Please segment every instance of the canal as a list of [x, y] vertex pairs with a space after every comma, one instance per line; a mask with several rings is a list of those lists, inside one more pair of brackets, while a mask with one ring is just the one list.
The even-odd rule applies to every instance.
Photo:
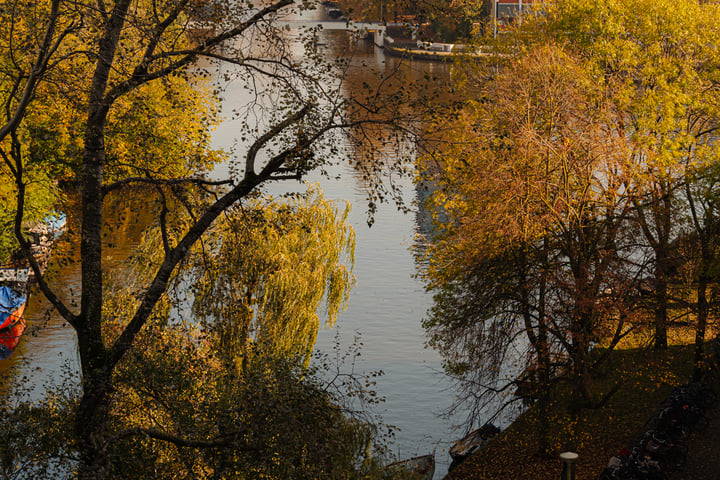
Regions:
[[[316, 348], [320, 351], [331, 352], [337, 340], [344, 351], [358, 334], [363, 346], [356, 369], [367, 372], [381, 370], [385, 373], [377, 379], [376, 391], [386, 399], [376, 410], [386, 423], [398, 428], [392, 450], [397, 457], [405, 458], [434, 452], [437, 464], [435, 479], [446, 473], [450, 461], [448, 447], [462, 432], [454, 431], [450, 422], [439, 415], [452, 404], [455, 395], [450, 383], [441, 373], [441, 359], [437, 352], [425, 347], [426, 338], [421, 322], [432, 301], [421, 282], [414, 277], [415, 269], [412, 248], [421, 225], [417, 206], [413, 206], [408, 213], [402, 213], [393, 203], [381, 204], [374, 216], [372, 227], [368, 226], [366, 186], [357, 171], [346, 165], [340, 165], [330, 172], [333, 179], [317, 176], [306, 180], [320, 183], [328, 199], [347, 200], [352, 204], [351, 222], [357, 234], [355, 275], [358, 282], [351, 295], [348, 309], [341, 314], [336, 326], [320, 330]], [[41, 295], [34, 295], [27, 313], [30, 320], [28, 333], [16, 352], [13, 365], [18, 367], [16, 387], [26, 389], [31, 397], [40, 397], [48, 384], [60, 382], [76, 382], [78, 363], [74, 335], [71, 328], [56, 316], [47, 314], [48, 307]], [[398, 59], [384, 56], [382, 51], [342, 30], [327, 28], [318, 35], [318, 46], [331, 56], [352, 52], [345, 95], [353, 95], [352, 86], [362, 84], [371, 70], [389, 71], [399, 67]], [[222, 85], [222, 109], [228, 119], [214, 133], [214, 146], [229, 149], [233, 148], [237, 127], [230, 113], [242, 98], [241, 82]], [[438, 63], [418, 61], [401, 65], [412, 76], [434, 75], [444, 82], [448, 80], [448, 66]], [[68, 298], [80, 287], [77, 269], [66, 268], [56, 273], [52, 283], [62, 286]], [[418, 193], [409, 179], [401, 179], [404, 199], [407, 205], [414, 205]], [[292, 19], [298, 25], [327, 19], [320, 9]], [[357, 145], [344, 144], [349, 156]], [[278, 191], [287, 191], [287, 185], [277, 185]], [[291, 188], [306, 188], [298, 183]]]

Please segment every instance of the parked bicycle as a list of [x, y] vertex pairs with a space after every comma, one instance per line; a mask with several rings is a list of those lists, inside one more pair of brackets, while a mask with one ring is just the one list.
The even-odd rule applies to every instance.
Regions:
[[674, 404], [689, 404], [697, 407], [704, 412], [716, 404], [717, 400], [717, 395], [713, 389], [699, 382], [694, 382], [675, 387], [669, 396], [667, 402]]
[[662, 404], [660, 410], [644, 425], [642, 437], [631, 450], [625, 448], [616, 456], [612, 458], [600, 476], [600, 480], [667, 480], [666, 472], [681, 469], [687, 461], [688, 449], [685, 441], [693, 430], [698, 431], [705, 429], [709, 424], [708, 418], [704, 413], [717, 402], [717, 393], [701, 382], [684, 384], [675, 388]]
[[612, 458], [609, 463], [607, 468], [601, 473], [599, 480], [667, 480], [667, 477], [659, 462], [646, 455], [637, 447], [628, 453], [621, 452], [618, 456]]
[[640, 443], [640, 448], [643, 453], [650, 456], [654, 460], [659, 462], [663, 470], [668, 471], [674, 471], [683, 467], [687, 460], [688, 449], [687, 445], [681, 442], [674, 441], [666, 432], [660, 431], [652, 430], [646, 432]]
[[704, 409], [692, 403], [675, 403], [662, 409], [659, 416], [662, 429], [672, 434], [685, 429], [689, 429], [695, 431], [702, 431], [708, 427], [709, 421], [707, 417], [704, 413]]

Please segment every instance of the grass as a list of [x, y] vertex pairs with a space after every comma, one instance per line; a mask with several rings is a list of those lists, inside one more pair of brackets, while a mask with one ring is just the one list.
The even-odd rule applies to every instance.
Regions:
[[[507, 429], [485, 447], [450, 472], [447, 480], [539, 480], [560, 478], [561, 462], [557, 456], [564, 451], [572, 451], [579, 454], [576, 470], [576, 480], [595, 480], [611, 458], [623, 447], [633, 443], [644, 425], [675, 386], [687, 382], [692, 372], [693, 345], [673, 345], [664, 353], [638, 346], [637, 342], [614, 352], [601, 372], [595, 377], [593, 394], [598, 398], [622, 381], [620, 388], [602, 408], [572, 411], [561, 387], [559, 400], [545, 410], [550, 423], [547, 429], [541, 427], [537, 405], [525, 412]], [[549, 454], [539, 454], [543, 431]]]

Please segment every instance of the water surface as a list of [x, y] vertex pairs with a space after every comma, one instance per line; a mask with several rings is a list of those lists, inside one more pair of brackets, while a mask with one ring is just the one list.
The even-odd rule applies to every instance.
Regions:
[[[332, 172], [339, 180], [311, 176], [310, 181], [319, 181], [328, 199], [348, 200], [353, 206], [350, 220], [357, 234], [356, 269], [357, 285], [352, 292], [348, 309], [340, 315], [336, 327], [321, 329], [316, 349], [330, 353], [338, 335], [343, 348], [347, 348], [358, 333], [364, 345], [358, 369], [365, 371], [383, 370], [384, 375], [378, 378], [376, 389], [386, 401], [375, 410], [383, 416], [385, 422], [399, 428], [393, 450], [398, 457], [403, 458], [435, 452], [437, 464], [436, 479], [445, 473], [450, 460], [447, 452], [450, 442], [462, 434], [452, 430], [451, 425], [438, 415], [452, 404], [455, 396], [448, 382], [440, 373], [441, 361], [437, 352], [425, 347], [426, 336], [420, 322], [432, 302], [420, 281], [414, 278], [415, 268], [411, 250], [418, 229], [416, 208], [409, 213], [402, 213], [392, 204], [380, 205], [371, 228], [367, 224], [366, 191], [356, 172], [348, 166], [340, 166]], [[40, 396], [49, 382], [63, 380], [64, 371], [70, 372], [67, 382], [77, 382], [71, 375], [79, 369], [75, 337], [71, 328], [56, 315], [45, 315], [49, 305], [38, 293], [32, 297], [28, 310], [29, 330], [11, 361], [18, 367], [17, 386], [27, 386], [35, 398]], [[378, 70], [395, 69], [397, 59], [384, 57], [381, 51], [361, 42], [354, 42], [343, 30], [328, 30], [320, 33], [319, 40], [330, 56], [353, 47], [353, 68], [349, 69], [349, 84], [363, 82], [369, 66]], [[80, 287], [78, 269], [67, 268], [57, 273], [52, 283], [62, 287], [68, 297]], [[219, 126], [214, 136], [215, 147], [232, 148], [238, 126], [229, 120]], [[229, 119], [231, 110], [243, 97], [240, 83], [226, 85], [222, 94], [224, 111]], [[419, 74], [447, 75], [447, 67], [427, 62], [415, 62], [405, 67]], [[416, 192], [409, 179], [402, 182], [405, 200], [409, 205], [415, 200]], [[302, 20], [324, 19], [324, 11], [306, 13]], [[283, 192], [289, 185], [282, 184], [272, 188]], [[289, 189], [305, 188], [295, 182]], [[351, 156], [354, 146], [345, 145]]]

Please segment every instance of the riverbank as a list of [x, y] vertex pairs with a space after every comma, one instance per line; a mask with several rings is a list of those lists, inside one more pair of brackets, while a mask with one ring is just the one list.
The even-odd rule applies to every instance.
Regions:
[[[632, 445], [648, 420], [675, 386], [686, 382], [692, 371], [692, 345], [672, 346], [667, 352], [656, 352], [652, 350], [636, 349], [618, 351], [616, 357], [602, 376], [596, 380], [594, 393], [599, 396], [621, 382], [620, 388], [602, 408], [573, 411], [562, 400], [547, 410], [548, 426], [544, 429], [536, 406], [524, 413], [504, 432], [448, 474], [445, 480], [538, 480], [559, 478], [562, 466], [558, 456], [562, 451], [573, 451], [579, 454], [576, 473], [576, 480], [596, 480], [611, 458], [625, 446]], [[684, 469], [671, 476], [671, 480], [719, 480], [717, 475], [720, 470], [720, 459], [716, 452], [720, 445], [720, 427], [716, 424], [719, 420], [716, 406], [712, 415], [716, 420], [707, 431], [692, 435], [688, 463]], [[542, 441], [548, 445], [550, 454], [540, 454]]]
[[452, 61], [457, 57], [453, 52], [443, 51], [434, 51], [406, 48], [402, 48], [394, 47], [390, 42], [386, 42], [382, 47], [386, 55], [414, 60], [424, 60], [446, 62]]
[[351, 31], [350, 25], [354, 26], [356, 35], [363, 31], [362, 36], [376, 48], [380, 48], [389, 56], [414, 60], [424, 60], [445, 62], [452, 61], [457, 57], [457, 52], [465, 49], [465, 45], [460, 45], [430, 41], [419, 41], [417, 37], [430, 36], [435, 34], [426, 32], [418, 33], [424, 26], [429, 28], [427, 24], [420, 26], [406, 22], [396, 23], [378, 23], [374, 22], [362, 23], [349, 22], [346, 18], [345, 14], [334, 2], [322, 2], [325, 9], [325, 16], [332, 22], [345, 23]]

